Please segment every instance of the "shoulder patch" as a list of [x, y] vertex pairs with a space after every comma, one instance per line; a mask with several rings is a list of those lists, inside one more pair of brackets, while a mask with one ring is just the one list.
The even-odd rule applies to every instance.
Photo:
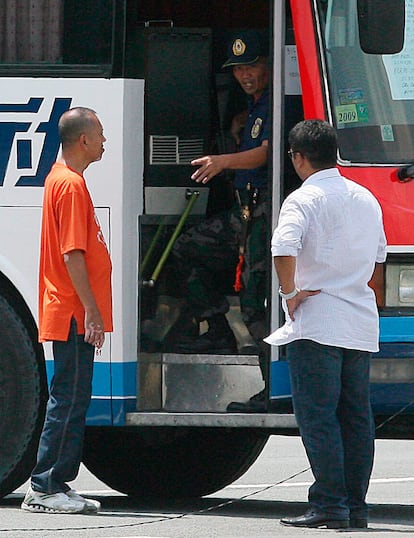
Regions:
[[263, 122], [262, 118], [258, 117], [255, 121], [252, 127], [251, 132], [251, 137], [254, 139], [258, 137], [260, 133]]

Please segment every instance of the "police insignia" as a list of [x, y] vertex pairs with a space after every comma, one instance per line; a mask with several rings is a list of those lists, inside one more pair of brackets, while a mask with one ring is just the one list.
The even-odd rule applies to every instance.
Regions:
[[263, 121], [261, 118], [256, 118], [251, 130], [251, 137], [255, 139], [256, 138], [259, 136], [261, 128]]
[[232, 49], [233, 53], [235, 56], [239, 56], [243, 55], [246, 49], [246, 46], [242, 39], [238, 38], [233, 42]]

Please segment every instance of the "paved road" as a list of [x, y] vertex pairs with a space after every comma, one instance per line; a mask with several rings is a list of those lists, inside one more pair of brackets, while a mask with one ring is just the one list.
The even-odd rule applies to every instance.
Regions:
[[368, 497], [371, 508], [371, 522], [369, 531], [347, 531], [291, 529], [280, 525], [279, 518], [286, 515], [298, 515], [306, 509], [306, 491], [312, 479], [300, 440], [296, 438], [273, 436], [257, 461], [241, 479], [217, 493], [199, 500], [167, 502], [147, 504], [124, 496], [108, 488], [84, 469], [73, 485], [79, 492], [89, 494], [102, 502], [102, 512], [96, 516], [70, 515], [65, 516], [27, 513], [19, 509], [26, 485], [0, 502], [0, 538], [170, 538], [275, 538], [279, 536], [325, 536], [329, 533], [340, 533], [341, 538], [348, 536], [353, 538], [364, 537], [369, 533], [370, 538], [394, 536], [414, 537], [414, 441], [377, 441], [377, 455]]

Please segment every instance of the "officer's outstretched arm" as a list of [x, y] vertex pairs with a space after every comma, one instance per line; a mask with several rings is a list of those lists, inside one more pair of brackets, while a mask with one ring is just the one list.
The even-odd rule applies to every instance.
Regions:
[[261, 146], [241, 152], [219, 155], [211, 155], [202, 157], [191, 162], [192, 166], [200, 166], [192, 175], [190, 178], [197, 182], [206, 183], [225, 169], [230, 169], [234, 170], [241, 169], [253, 169], [262, 166], [267, 163], [268, 149], [268, 141], [264, 140]]

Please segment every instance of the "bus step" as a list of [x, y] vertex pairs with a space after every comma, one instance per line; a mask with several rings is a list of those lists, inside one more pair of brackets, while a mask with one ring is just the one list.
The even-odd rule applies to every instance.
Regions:
[[184, 413], [162, 412], [136, 412], [126, 414], [126, 426], [157, 426], [161, 427], [172, 426], [201, 427], [220, 427], [243, 428], [259, 428], [269, 430], [286, 430], [297, 429], [296, 417], [292, 414], [256, 413], [258, 414], [248, 413]]
[[258, 355], [196, 355], [169, 353], [148, 353], [140, 355], [139, 362], [137, 386], [139, 391], [137, 401], [138, 411], [161, 411], [183, 413], [194, 412], [207, 413], [226, 412], [228, 404], [233, 401], [242, 402], [247, 402], [251, 396], [261, 391], [264, 386], [259, 365]]

